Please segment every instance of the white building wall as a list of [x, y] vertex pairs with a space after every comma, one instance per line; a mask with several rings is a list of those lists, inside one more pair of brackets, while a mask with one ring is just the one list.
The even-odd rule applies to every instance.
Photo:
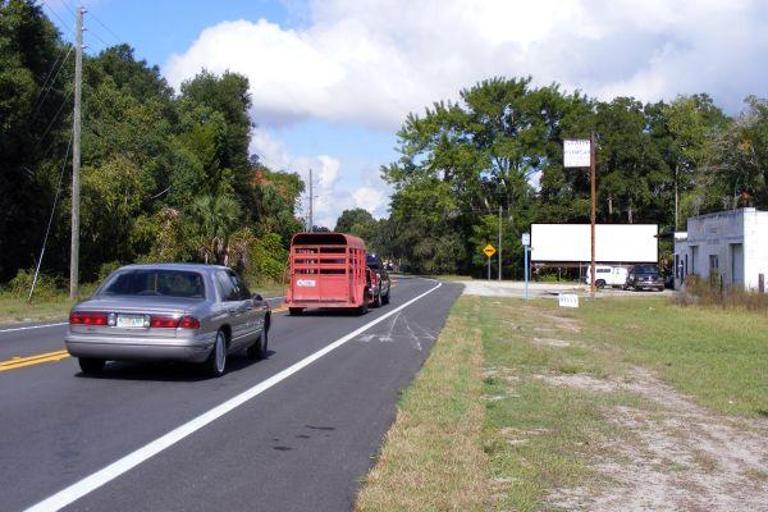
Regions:
[[759, 280], [759, 275], [763, 273], [766, 287], [768, 288], [768, 212], [764, 211], [757, 211], [753, 209], [746, 209], [744, 212], [744, 230], [745, 234], [744, 255], [745, 288], [754, 290], [758, 290]]
[[[746, 289], [758, 290], [759, 275], [764, 274], [768, 289], [768, 212], [758, 211], [752, 207], [737, 210], [714, 213], [688, 219], [687, 239], [676, 241], [675, 252], [681, 262], [688, 258], [688, 274], [696, 274], [705, 279], [714, 271], [722, 277], [725, 286], [731, 286], [734, 281], [734, 269], [743, 268], [743, 284]], [[733, 247], [737, 244], [741, 244], [741, 259], [734, 263], [734, 255], [740, 252]], [[717, 268], [713, 268], [713, 256], [717, 256]], [[676, 286], [683, 280], [677, 279]]]

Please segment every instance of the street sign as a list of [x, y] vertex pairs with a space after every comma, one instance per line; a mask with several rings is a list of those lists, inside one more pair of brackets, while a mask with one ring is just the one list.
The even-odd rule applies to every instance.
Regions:
[[523, 233], [521, 237], [521, 242], [523, 246], [530, 246], [530, 233]]
[[496, 250], [494, 246], [493, 247], [490, 243], [488, 244], [487, 244], [483, 250], [483, 253], [489, 258], [491, 258], [496, 252]]
[[583, 140], [564, 140], [563, 151], [563, 163], [564, 167], [590, 167], [590, 160], [591, 156], [590, 145], [590, 140], [587, 139]]

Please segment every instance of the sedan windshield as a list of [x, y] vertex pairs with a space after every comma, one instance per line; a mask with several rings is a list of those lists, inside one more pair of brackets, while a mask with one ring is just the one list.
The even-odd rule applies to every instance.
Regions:
[[149, 269], [125, 270], [116, 275], [104, 288], [100, 293], [104, 295], [143, 296], [157, 296], [204, 299], [205, 295], [202, 275], [194, 272], [171, 270]]

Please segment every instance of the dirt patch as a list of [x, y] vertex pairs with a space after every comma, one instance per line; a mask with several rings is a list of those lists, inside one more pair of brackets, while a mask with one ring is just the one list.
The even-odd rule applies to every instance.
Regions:
[[553, 347], [558, 348], [562, 348], [567, 347], [571, 345], [570, 341], [553, 338], [544, 338], [534, 337], [532, 342], [536, 345], [541, 346]]
[[644, 368], [634, 368], [625, 379], [598, 379], [588, 375], [547, 375], [538, 377], [551, 385], [572, 387], [598, 392], [634, 392], [655, 403], [659, 408], [651, 410], [620, 406], [605, 411], [606, 418], [627, 434], [620, 439], [605, 440], [601, 451], [610, 456], [594, 463], [595, 469], [613, 483], [608, 489], [598, 493], [588, 488], [560, 489], [550, 494], [550, 503], [568, 510], [612, 511], [617, 510], [644, 511], [658, 510], [723, 511], [741, 510], [768, 511], [768, 481], [760, 476], [768, 473], [768, 422], [719, 416], [699, 406], [660, 381]]
[[549, 314], [539, 313], [538, 316], [544, 319], [551, 321], [554, 327], [557, 329], [569, 332], [578, 333], [582, 331], [578, 320], [568, 317], [561, 316], [553, 314]]

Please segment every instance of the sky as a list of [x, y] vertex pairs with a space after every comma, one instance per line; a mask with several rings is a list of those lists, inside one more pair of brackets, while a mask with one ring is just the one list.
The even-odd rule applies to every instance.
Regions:
[[[747, 94], [768, 97], [768, 0], [219, 0], [215, 2], [196, 0], [85, 0], [88, 53], [122, 41], [136, 48], [136, 56], [158, 66], [174, 88], [204, 68], [219, 74], [227, 70], [245, 74], [250, 81], [254, 127], [250, 149], [270, 167], [298, 172], [307, 181], [308, 169], [313, 168], [316, 224], [332, 228], [343, 209], [363, 207], [379, 218], [387, 215], [391, 189], [380, 179], [380, 167], [398, 159], [396, 133], [408, 112], [420, 113], [437, 100], [456, 100], [461, 89], [493, 76], [532, 76], [535, 84], [560, 83], [566, 91], [578, 90], [606, 101], [618, 95], [630, 95], [644, 101], [672, 100], [679, 94], [709, 93], [730, 114], [738, 113]], [[75, 0], [46, 0], [45, 11], [71, 41]]]

